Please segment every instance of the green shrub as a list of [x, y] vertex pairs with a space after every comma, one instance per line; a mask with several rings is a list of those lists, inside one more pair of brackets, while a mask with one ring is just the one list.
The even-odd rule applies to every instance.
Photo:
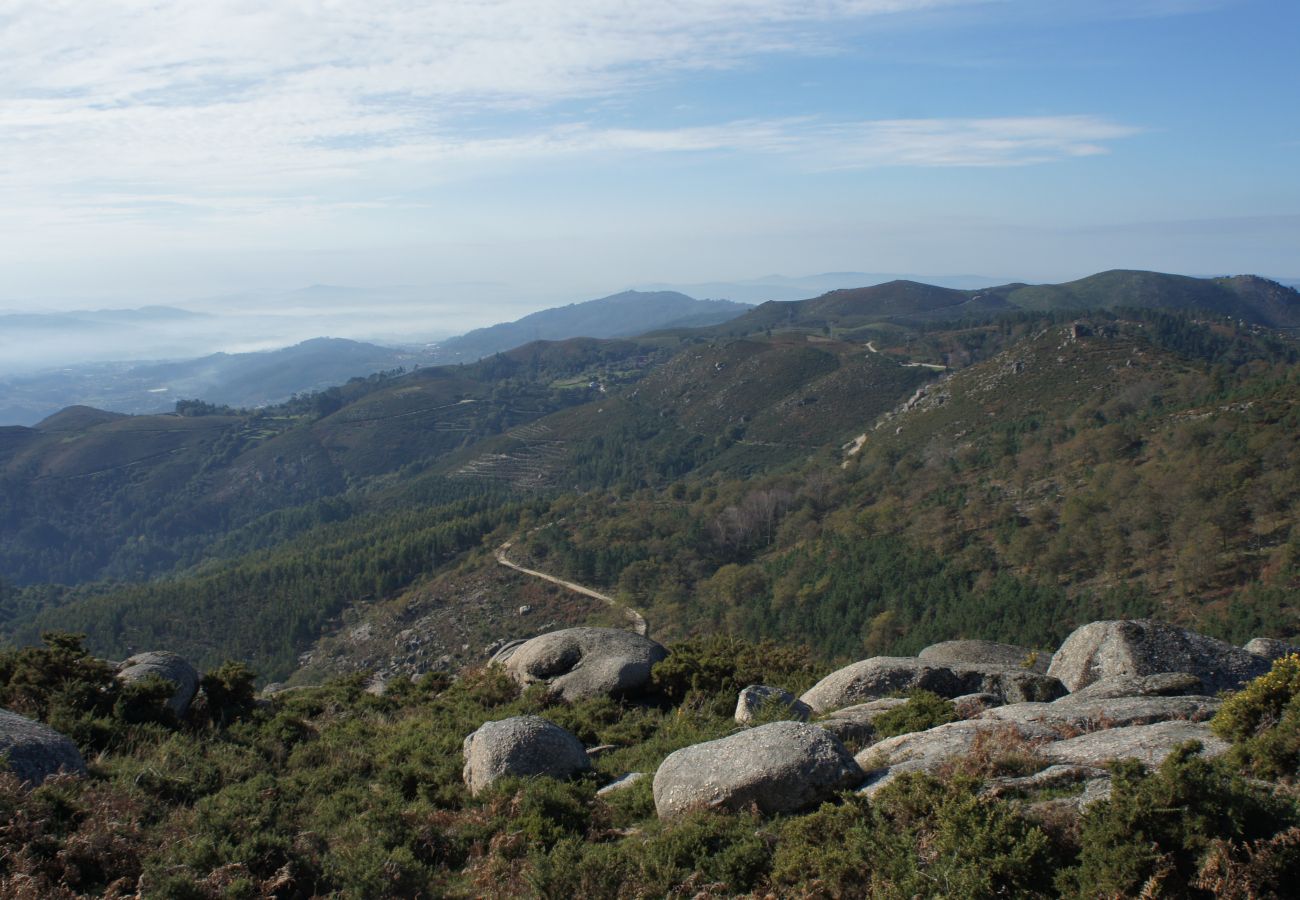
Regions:
[[221, 666], [203, 676], [201, 682], [202, 696], [190, 716], [195, 720], [206, 720], [218, 725], [224, 726], [235, 720], [250, 715], [256, 707], [255, 673], [241, 662], [227, 661]]
[[855, 795], [839, 806], [825, 805], [813, 814], [788, 820], [782, 827], [772, 867], [771, 883], [775, 893], [839, 897], [886, 897], [943, 896], [947, 897], [1048, 896], [1052, 873], [1059, 861], [1044, 832], [1017, 816], [1010, 806], [977, 796], [973, 779], [944, 781], [918, 774], [903, 776], [879, 792], [872, 801]]
[[1156, 772], [1149, 774], [1134, 760], [1113, 764], [1113, 791], [1110, 799], [1094, 804], [1082, 818], [1081, 849], [1077, 865], [1062, 872], [1057, 883], [1064, 894], [1077, 897], [1122, 896], [1199, 896], [1193, 884], [1204, 855], [1217, 839], [1248, 841], [1270, 838], [1297, 821], [1295, 806], [1262, 794], [1220, 765], [1199, 757], [1200, 745], [1191, 741], [1171, 753]]
[[[792, 691], [810, 686], [814, 679], [814, 672], [806, 650], [768, 640], [755, 643], [729, 636], [718, 634], [692, 639], [673, 645], [669, 656], [654, 667], [651, 680], [655, 688], [672, 703], [681, 703], [692, 693], [704, 695], [734, 706], [738, 692], [749, 684], [778, 682]], [[720, 713], [729, 714], [732, 709], [721, 709]]]
[[915, 690], [910, 693], [906, 703], [884, 713], [873, 720], [872, 724], [878, 740], [902, 734], [923, 731], [944, 724], [955, 721], [958, 717], [953, 703], [929, 691]]
[[1215, 733], [1235, 743], [1231, 758], [1234, 763], [1259, 776], [1268, 778], [1293, 777], [1300, 773], [1300, 655], [1293, 654], [1275, 661], [1271, 670], [1225, 701], [1211, 723]]

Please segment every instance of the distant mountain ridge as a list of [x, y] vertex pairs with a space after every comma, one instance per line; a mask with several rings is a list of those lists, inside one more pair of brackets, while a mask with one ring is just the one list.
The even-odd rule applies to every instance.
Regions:
[[960, 290], [902, 280], [862, 288], [837, 290], [805, 301], [770, 301], [714, 330], [732, 336], [778, 327], [830, 327], [847, 328], [885, 322], [961, 321], [1000, 313], [1070, 311], [1130, 308], [1193, 311], [1239, 319], [1250, 324], [1289, 330], [1300, 328], [1300, 294], [1293, 288], [1251, 274], [1209, 279], [1134, 270], [1112, 270], [1061, 284], [1034, 285], [1015, 283], [975, 290]]
[[[148, 361], [104, 362], [0, 379], [0, 425], [31, 425], [67, 406], [83, 405], [136, 414], [171, 411], [177, 399], [195, 399], [235, 407], [258, 407], [283, 402], [296, 393], [319, 391], [377, 372], [437, 363], [470, 362], [538, 340], [565, 340], [577, 337], [609, 338], [630, 336], [664, 328], [702, 327], [722, 322], [751, 308], [726, 301], [701, 301], [673, 292], [648, 293], [629, 291], [603, 298], [539, 311], [515, 321], [473, 331], [429, 349], [410, 346], [398, 348], [338, 338], [313, 338], [281, 349], [246, 353], [215, 353], [196, 358], [158, 362]], [[183, 321], [190, 316], [205, 320], [208, 316], [162, 307], [42, 316], [2, 317], [38, 321], [50, 329], [95, 324], [94, 316], [104, 316], [110, 327], [139, 321]], [[348, 289], [314, 286], [298, 292], [304, 296], [353, 296]]]
[[171, 411], [179, 399], [200, 399], [214, 404], [253, 408], [283, 402], [298, 393], [322, 390], [371, 373], [426, 364], [432, 357], [410, 349], [401, 349], [336, 338], [317, 338], [277, 350], [246, 353], [218, 353], [184, 361], [100, 363], [0, 380], [0, 425], [31, 425], [68, 406], [90, 406], [122, 413], [145, 414]]
[[775, 274], [757, 278], [732, 281], [715, 281], [685, 284], [657, 283], [639, 286], [639, 290], [675, 290], [692, 296], [727, 299], [744, 303], [757, 304], [774, 300], [783, 301], [801, 300], [835, 290], [863, 287], [897, 281], [912, 281], [957, 289], [981, 288], [1003, 282], [1007, 279], [977, 275], [948, 275], [942, 276], [893, 273], [875, 273], [844, 271], [793, 277]]
[[703, 327], [727, 321], [748, 311], [749, 305], [725, 300], [701, 300], [673, 291], [646, 292], [629, 290], [603, 298], [539, 311], [513, 321], [475, 330], [444, 342], [437, 347], [436, 358], [439, 363], [469, 362], [537, 340], [563, 340], [575, 337], [609, 338], [629, 337], [667, 328]]

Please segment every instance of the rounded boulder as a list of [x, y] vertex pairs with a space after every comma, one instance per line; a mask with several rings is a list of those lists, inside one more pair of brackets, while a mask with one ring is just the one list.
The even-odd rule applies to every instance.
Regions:
[[1046, 675], [1051, 656], [1050, 652], [1039, 652], [1019, 646], [984, 640], [950, 640], [927, 646], [918, 653], [918, 658], [930, 662], [946, 664], [970, 664], [995, 666], [1008, 669], [1022, 668]]
[[83, 758], [71, 739], [43, 724], [7, 710], [0, 709], [0, 755], [10, 772], [26, 785], [37, 786], [50, 776], [61, 773], [85, 774], [86, 768]]
[[133, 655], [122, 663], [117, 675], [118, 679], [128, 684], [140, 681], [153, 675], [174, 685], [176, 689], [167, 703], [178, 717], [184, 717], [199, 686], [199, 675], [190, 663], [178, 654], [168, 651], [152, 651]]
[[570, 732], [538, 716], [519, 716], [486, 723], [466, 737], [463, 743], [464, 766], [463, 779], [472, 794], [476, 795], [500, 778], [510, 776], [545, 776], [564, 779], [589, 769], [591, 764], [583, 743]]
[[1073, 692], [1104, 678], [1115, 676], [1144, 676], [1162, 673], [1188, 673], [1200, 679], [1206, 691], [1235, 690], [1248, 681], [1268, 671], [1270, 662], [1243, 649], [1171, 624], [1149, 620], [1110, 620], [1090, 623], [1074, 630], [1053, 657], [1048, 671]]
[[754, 806], [764, 814], [795, 812], [817, 804], [862, 781], [863, 772], [843, 744], [826, 731], [812, 724], [778, 721], [716, 740], [687, 747], [668, 755], [654, 775], [653, 794], [658, 815], [663, 819], [701, 807], [736, 811]]
[[767, 685], [750, 685], [740, 691], [734, 716], [736, 722], [743, 725], [750, 725], [764, 717], [792, 719], [806, 722], [811, 717], [811, 708], [784, 689]]
[[652, 666], [668, 656], [668, 651], [656, 642], [633, 632], [610, 628], [580, 627], [556, 631], [533, 638], [516, 647], [504, 663], [507, 673], [522, 686], [544, 682], [553, 693], [570, 702], [602, 696], [620, 696], [638, 693], [649, 684]]

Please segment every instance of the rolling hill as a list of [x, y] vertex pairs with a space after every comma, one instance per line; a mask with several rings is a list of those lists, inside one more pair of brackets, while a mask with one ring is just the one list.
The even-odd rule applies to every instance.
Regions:
[[[902, 650], [954, 633], [1041, 645], [1082, 619], [1154, 612], [1232, 637], [1266, 618], [1300, 632], [1290, 592], [1297, 587], [1296, 348], [1285, 333], [1203, 310], [1204, 297], [1235, 297], [1259, 316], [1289, 314], [1294, 297], [1266, 282], [1196, 283], [1109, 274], [1038, 294], [1041, 312], [1011, 303], [1023, 285], [980, 294], [903, 283], [834, 293], [797, 304], [766, 304], [727, 324], [630, 340], [539, 341], [477, 362], [373, 377], [254, 414], [121, 417], [75, 408], [33, 427], [0, 430], [0, 554], [11, 584], [3, 615], [9, 634], [27, 639], [48, 626], [86, 630], [107, 653], [154, 645], [187, 647], [206, 661], [237, 655], [282, 678], [313, 645], [334, 671], [392, 653], [415, 671], [430, 661], [396, 649], [397, 633], [413, 631], [451, 661], [472, 661], [490, 631], [483, 596], [510, 590], [488, 549], [510, 538], [524, 561], [635, 603], [668, 637], [715, 629], [805, 642], [824, 657]], [[1169, 293], [1172, 310], [1124, 294], [1150, 280]], [[1114, 301], [1086, 311], [1057, 307], [1098, 295]], [[453, 618], [466, 637], [453, 645], [443, 632]], [[368, 633], [364, 655], [342, 634]], [[974, 302], [984, 309], [967, 320], [951, 314]], [[69, 590], [41, 586], [46, 581], [88, 582]]]

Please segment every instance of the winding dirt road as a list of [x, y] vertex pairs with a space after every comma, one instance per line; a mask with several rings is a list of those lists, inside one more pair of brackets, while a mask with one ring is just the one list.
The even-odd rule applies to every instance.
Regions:
[[524, 567], [508, 559], [506, 553], [512, 545], [514, 541], [506, 541], [495, 552], [495, 557], [498, 563], [526, 575], [544, 580], [567, 589], [603, 602], [615, 609], [620, 610], [632, 625], [633, 630], [640, 635], [648, 636], [648, 623], [642, 614], [633, 608], [624, 606], [609, 596], [584, 586], [532, 569]]

